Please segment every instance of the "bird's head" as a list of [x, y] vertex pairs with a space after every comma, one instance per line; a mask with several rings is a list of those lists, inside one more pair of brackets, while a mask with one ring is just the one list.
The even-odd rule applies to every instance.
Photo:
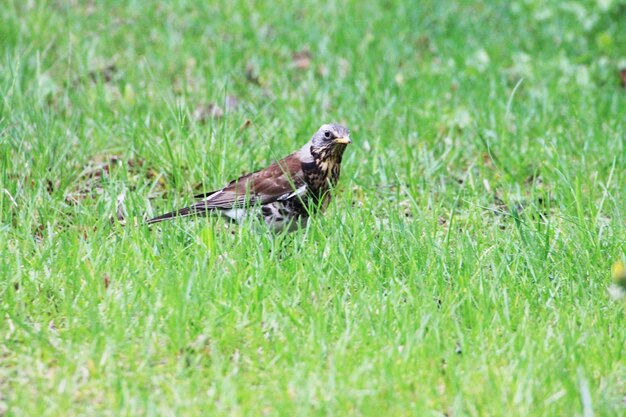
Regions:
[[328, 155], [335, 155], [340, 158], [347, 145], [351, 143], [350, 132], [346, 127], [336, 124], [323, 124], [320, 128], [313, 136], [310, 142], [311, 151], [315, 153], [322, 153]]

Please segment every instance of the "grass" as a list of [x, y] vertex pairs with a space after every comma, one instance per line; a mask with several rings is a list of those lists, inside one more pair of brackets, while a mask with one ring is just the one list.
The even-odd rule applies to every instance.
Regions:
[[[625, 305], [607, 296], [611, 265], [626, 255], [626, 135], [626, 91], [620, 87], [619, 68], [625, 66], [624, 1], [578, 2], [400, 2], [253, 2], [31, 1], [7, 0], [0, 15], [0, 416], [106, 415], [227, 415], [626, 416]], [[338, 120], [351, 128], [354, 142], [346, 152], [339, 189], [326, 214], [291, 236], [275, 236], [253, 227], [229, 227], [218, 219], [175, 221], [149, 230], [141, 219], [186, 204], [194, 191], [215, 189], [244, 171], [259, 168], [301, 146], [322, 123]], [[127, 225], [114, 221], [118, 207]]]

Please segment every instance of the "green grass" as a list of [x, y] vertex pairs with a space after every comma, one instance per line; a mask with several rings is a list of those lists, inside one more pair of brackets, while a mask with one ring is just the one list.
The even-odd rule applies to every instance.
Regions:
[[[0, 416], [126, 415], [531, 416], [626, 416], [626, 332], [624, 303], [608, 296], [611, 265], [626, 254], [626, 91], [619, 86], [619, 69], [626, 66], [626, 2], [513, 1], [441, 2], [282, 1], [150, 2], [7, 0], [0, 12]], [[290, 236], [275, 236], [253, 227], [232, 227], [217, 219], [175, 221], [149, 230], [141, 219], [188, 203], [193, 191], [213, 189], [245, 171], [259, 168], [301, 146], [323, 122], [340, 121], [351, 128], [354, 142], [346, 152], [339, 189], [326, 214]], [[126, 225], [111, 221], [122, 193]], [[211, 103], [226, 111], [221, 118], [207, 115]], [[310, 53], [297, 65], [292, 55], [305, 49]]]

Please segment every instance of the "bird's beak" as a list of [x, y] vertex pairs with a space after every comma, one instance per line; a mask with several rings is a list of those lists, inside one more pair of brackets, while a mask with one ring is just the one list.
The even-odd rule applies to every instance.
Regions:
[[334, 142], [340, 144], [348, 144], [352, 143], [352, 142], [349, 136], [347, 136], [345, 137], [336, 138], [334, 141]]

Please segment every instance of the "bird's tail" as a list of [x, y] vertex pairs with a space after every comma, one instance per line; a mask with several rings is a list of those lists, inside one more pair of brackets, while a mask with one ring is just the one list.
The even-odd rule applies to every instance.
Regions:
[[153, 218], [146, 221], [147, 224], [152, 224], [171, 219], [178, 217], [185, 217], [195, 215], [200, 215], [204, 214], [204, 212], [193, 207], [187, 207], [175, 211], [169, 212]]

